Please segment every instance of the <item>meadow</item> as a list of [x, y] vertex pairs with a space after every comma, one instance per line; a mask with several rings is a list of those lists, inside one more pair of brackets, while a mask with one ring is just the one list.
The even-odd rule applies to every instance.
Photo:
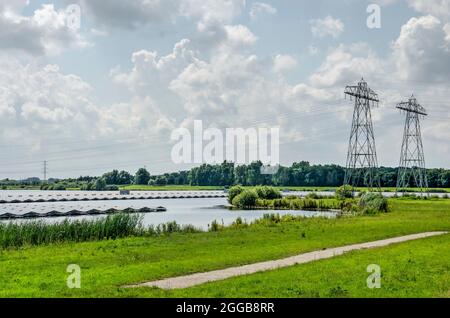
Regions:
[[[450, 289], [448, 252], [450, 244], [449, 235], [371, 250], [357, 252], [324, 261], [213, 283], [178, 291], [165, 291], [149, 288], [125, 289], [120, 286], [175, 276], [276, 259], [316, 250], [428, 231], [450, 231], [450, 200], [440, 199], [417, 200], [401, 199], [390, 199], [391, 212], [368, 216], [343, 217], [335, 219], [268, 219], [250, 225], [237, 223], [233, 226], [215, 231], [194, 233], [166, 233], [155, 236], [132, 237], [86, 242], [65, 242], [36, 246], [0, 249], [0, 297], [179, 297], [188, 295], [194, 297], [241, 297], [245, 296], [284, 297], [404, 297], [445, 297]], [[365, 290], [366, 265], [372, 263], [381, 264], [387, 279], [380, 290]], [[78, 264], [81, 269], [81, 289], [70, 289], [66, 286], [67, 274], [66, 269], [69, 264]]]

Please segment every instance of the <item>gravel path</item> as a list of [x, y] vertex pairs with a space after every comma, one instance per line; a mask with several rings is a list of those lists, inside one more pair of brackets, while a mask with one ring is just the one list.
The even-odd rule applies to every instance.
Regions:
[[449, 232], [429, 232], [399, 237], [377, 241], [351, 245], [307, 253], [283, 259], [252, 264], [242, 266], [207, 272], [165, 279], [157, 281], [143, 283], [135, 285], [125, 286], [126, 288], [147, 287], [156, 287], [164, 289], [180, 289], [194, 286], [209, 282], [224, 280], [229, 278], [277, 269], [290, 266], [312, 262], [318, 260], [335, 257], [351, 251], [381, 247], [393, 244], [435, 236], [447, 234]]

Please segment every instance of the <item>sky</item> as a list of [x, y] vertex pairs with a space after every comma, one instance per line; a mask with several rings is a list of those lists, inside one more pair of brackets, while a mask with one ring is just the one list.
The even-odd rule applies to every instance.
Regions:
[[[48, 161], [48, 177], [64, 178], [100, 174], [115, 169], [133, 172], [144, 166], [153, 174], [189, 169], [193, 164], [175, 164], [170, 156], [174, 143], [169, 136], [179, 127], [192, 129], [194, 120], [202, 120], [204, 127], [229, 128], [279, 127], [280, 131], [280, 164], [287, 165], [304, 160], [316, 164], [345, 164], [352, 117], [353, 103], [344, 97], [344, 88], [364, 78], [380, 98], [380, 106], [372, 110], [379, 165], [395, 167], [399, 164], [404, 121], [404, 115], [394, 107], [414, 94], [430, 115], [421, 122], [427, 168], [450, 168], [450, 89], [450, 0], [318, 0], [314, 1], [188, 0], [70, 0], [54, 1], [0, 0], [0, 179], [11, 178], [43, 177], [43, 161]], [[369, 28], [367, 21], [372, 12], [366, 11], [372, 3], [380, 7], [380, 28]], [[73, 9], [80, 8], [79, 17]]]

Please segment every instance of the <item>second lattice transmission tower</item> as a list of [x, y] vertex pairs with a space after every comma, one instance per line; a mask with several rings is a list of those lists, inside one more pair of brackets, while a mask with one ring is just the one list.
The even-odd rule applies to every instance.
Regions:
[[373, 90], [369, 88], [367, 83], [363, 80], [356, 86], [347, 86], [345, 90], [346, 95], [350, 96], [350, 100], [355, 100], [352, 125], [349, 144], [346, 168], [346, 172], [344, 184], [354, 187], [361, 186], [365, 186], [371, 189], [376, 188], [380, 189], [380, 182], [377, 170], [378, 166], [374, 133], [372, 121], [371, 108], [378, 106], [379, 100], [378, 96]]
[[427, 116], [426, 109], [419, 104], [413, 95], [408, 102], [402, 102], [397, 105], [397, 108], [406, 113], [406, 119], [401, 154], [400, 164], [397, 182], [397, 191], [401, 190], [405, 190], [411, 187], [416, 187], [423, 191], [427, 191], [428, 187], [427, 175], [425, 165], [425, 160], [421, 133], [420, 118]]

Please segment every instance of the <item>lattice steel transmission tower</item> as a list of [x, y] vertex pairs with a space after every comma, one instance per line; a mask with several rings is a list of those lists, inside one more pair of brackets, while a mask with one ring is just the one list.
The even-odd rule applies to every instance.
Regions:
[[354, 188], [358, 186], [366, 186], [371, 190], [375, 188], [380, 189], [380, 180], [377, 171], [378, 167], [375, 140], [371, 112], [371, 107], [378, 107], [379, 100], [378, 96], [373, 90], [369, 88], [366, 82], [362, 79], [357, 86], [347, 86], [345, 90], [346, 95], [350, 96], [350, 100], [355, 99], [355, 102], [351, 132], [350, 136], [344, 185], [350, 185]]
[[42, 181], [47, 182], [48, 165], [48, 161], [44, 161], [43, 164], [43, 170], [44, 180]]
[[428, 184], [427, 175], [425, 165], [425, 160], [421, 132], [420, 119], [428, 115], [425, 108], [421, 106], [413, 95], [408, 102], [402, 102], [397, 105], [397, 108], [406, 113], [406, 117], [403, 140], [402, 146], [400, 163], [397, 182], [397, 192], [400, 190], [405, 190], [412, 186], [419, 188], [423, 192], [427, 192]]

